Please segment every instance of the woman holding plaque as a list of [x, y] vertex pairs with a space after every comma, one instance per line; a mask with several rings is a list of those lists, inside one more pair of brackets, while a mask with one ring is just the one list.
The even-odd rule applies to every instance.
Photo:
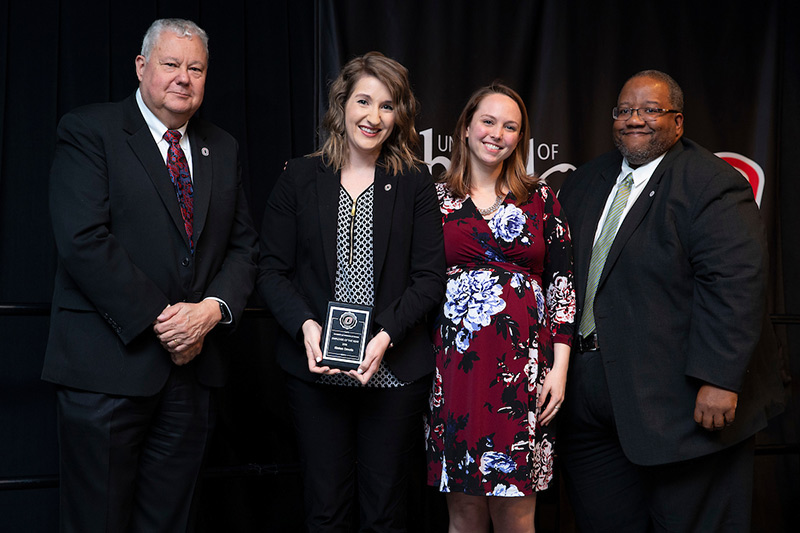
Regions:
[[433, 355], [426, 315], [440, 303], [444, 288], [444, 256], [436, 193], [429, 173], [412, 152], [419, 138], [414, 125], [416, 106], [405, 67], [375, 51], [347, 62], [329, 90], [329, 106], [322, 124], [326, 137], [321, 149], [309, 156], [289, 161], [270, 196], [262, 231], [259, 291], [283, 330], [276, 348], [277, 360], [287, 375], [287, 387], [304, 467], [306, 523], [310, 531], [342, 530], [349, 522], [357, 483], [361, 529], [373, 531], [405, 531], [405, 486], [409, 456], [422, 429], [421, 422], [433, 370]]
[[555, 419], [564, 396], [575, 306], [569, 233], [554, 192], [544, 183], [527, 175], [526, 164], [529, 139], [528, 117], [521, 97], [507, 86], [496, 84], [476, 91], [459, 118], [453, 138], [452, 164], [437, 185], [448, 264], [446, 294], [434, 333], [436, 369], [426, 429], [429, 483], [445, 493], [450, 517], [450, 532], [488, 532], [492, 523], [495, 532], [533, 532], [536, 492], [546, 489], [552, 477], [553, 437], [549, 424]]

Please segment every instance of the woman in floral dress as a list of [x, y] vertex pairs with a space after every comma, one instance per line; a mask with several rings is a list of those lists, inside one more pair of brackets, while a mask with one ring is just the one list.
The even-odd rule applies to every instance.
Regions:
[[442, 216], [448, 271], [446, 295], [434, 332], [436, 371], [426, 428], [429, 484], [447, 494], [451, 531], [488, 531], [490, 522], [496, 531], [533, 531], [536, 492], [547, 488], [552, 477], [553, 435], [550, 426], [564, 397], [575, 307], [569, 232], [554, 192], [545, 184], [527, 176], [525, 168], [529, 138], [528, 121], [524, 103], [516, 92], [500, 84], [478, 89], [461, 114], [456, 127], [451, 166], [437, 185]]

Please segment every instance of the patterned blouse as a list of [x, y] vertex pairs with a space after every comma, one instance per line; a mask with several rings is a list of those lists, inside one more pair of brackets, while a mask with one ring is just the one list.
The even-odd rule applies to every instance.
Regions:
[[[337, 267], [334, 297], [336, 301], [368, 306], [374, 306], [373, 249], [373, 208], [374, 184], [366, 188], [354, 201], [344, 187], [340, 186], [337, 225]], [[379, 367], [366, 386], [383, 388], [404, 386], [405, 382], [400, 381], [382, 360]], [[342, 373], [321, 377], [319, 383], [347, 386], [362, 386], [359, 382]]]

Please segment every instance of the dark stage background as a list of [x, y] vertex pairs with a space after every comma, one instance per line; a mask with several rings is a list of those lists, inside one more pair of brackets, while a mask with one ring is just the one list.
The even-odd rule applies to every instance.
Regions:
[[[751, 2], [650, 2], [551, 0], [492, 3], [472, 1], [199, 0], [103, 2], [1, 0], [0, 5], [0, 532], [49, 532], [57, 530], [57, 450], [53, 388], [40, 380], [56, 257], [45, 201], [57, 121], [66, 111], [87, 103], [123, 99], [136, 89], [134, 63], [144, 31], [155, 18], [177, 16], [196, 20], [210, 35], [211, 63], [201, 115], [230, 131], [240, 141], [244, 178], [254, 218], [259, 226], [266, 200], [285, 160], [313, 151], [328, 83], [344, 60], [377, 49], [407, 65], [422, 108], [417, 125], [424, 141], [419, 153], [438, 175], [449, 161], [451, 128], [471, 91], [500, 78], [523, 94], [532, 122], [533, 149], [529, 167], [558, 187], [569, 170], [612, 148], [610, 110], [625, 79], [639, 69], [656, 68], [671, 73], [686, 91], [686, 136], [720, 154], [761, 184], [760, 203], [769, 234], [772, 281], [770, 308], [785, 357], [787, 384], [795, 393], [787, 410], [759, 435], [753, 531], [793, 531], [800, 520], [800, 434], [798, 386], [787, 378], [800, 373], [800, 238], [800, 163], [796, 155], [800, 134], [795, 124], [800, 112], [800, 37], [790, 21], [790, 0]], [[199, 531], [300, 531], [300, 486], [292, 429], [272, 351], [276, 325], [255, 298], [236, 336], [231, 383], [219, 393], [219, 422], [198, 501]], [[411, 532], [445, 531], [447, 517], [440, 495], [424, 486], [421, 453], [411, 505]], [[573, 531], [569, 507], [557, 488], [540, 496], [538, 531]]]

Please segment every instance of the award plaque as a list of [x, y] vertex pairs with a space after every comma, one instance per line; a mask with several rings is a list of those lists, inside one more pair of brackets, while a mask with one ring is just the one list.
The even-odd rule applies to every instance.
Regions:
[[332, 301], [328, 305], [327, 315], [323, 332], [322, 345], [323, 359], [320, 365], [346, 370], [357, 369], [364, 358], [366, 345], [369, 340], [373, 313], [372, 307]]

